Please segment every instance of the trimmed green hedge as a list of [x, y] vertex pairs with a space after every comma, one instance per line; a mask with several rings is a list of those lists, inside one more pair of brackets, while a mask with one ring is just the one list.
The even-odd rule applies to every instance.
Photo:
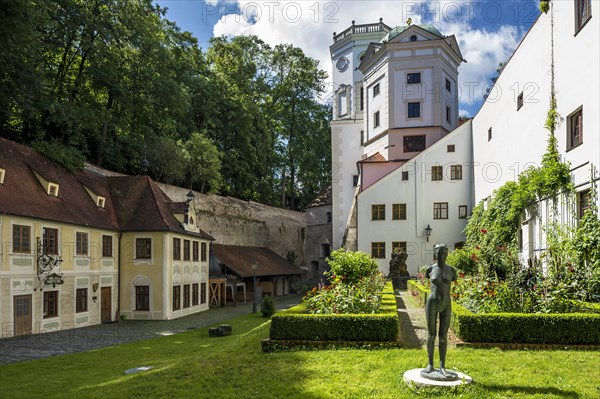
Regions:
[[397, 307], [392, 285], [388, 281], [382, 293], [380, 313], [374, 314], [305, 314], [305, 306], [301, 304], [284, 311], [276, 313], [271, 319], [270, 340], [316, 340], [325, 341], [329, 340], [340, 341], [397, 341], [399, 331]]
[[427, 297], [430, 291], [426, 287], [414, 280], [409, 280], [407, 286], [408, 290], [419, 304], [424, 307], [426, 303]]
[[[451, 330], [462, 340], [466, 342], [533, 343], [556, 344], [600, 344], [600, 314], [592, 313], [540, 314], [510, 313], [498, 313], [476, 314], [453, 301], [452, 310]], [[417, 282], [409, 281], [409, 290], [421, 304], [425, 303], [428, 292], [426, 288]], [[594, 310], [598, 308], [596, 304], [584, 304], [587, 309]]]

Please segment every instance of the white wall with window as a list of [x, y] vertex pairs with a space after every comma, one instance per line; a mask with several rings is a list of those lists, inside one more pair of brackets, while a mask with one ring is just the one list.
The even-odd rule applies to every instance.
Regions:
[[[550, 76], [551, 54], [551, 13], [540, 15], [504, 69], [490, 95], [473, 122], [474, 160], [476, 166], [474, 184], [476, 201], [486, 198], [496, 189], [506, 182], [516, 180], [520, 172], [531, 166], [538, 166], [546, 149], [549, 132], [544, 127], [549, 107], [551, 84]], [[568, 223], [578, 217], [577, 202], [591, 185], [590, 181], [600, 178], [597, 171], [600, 166], [600, 115], [592, 110], [600, 110], [600, 98], [598, 90], [600, 86], [600, 49], [597, 45], [591, 46], [600, 36], [600, 25], [597, 18], [592, 18], [592, 14], [600, 14], [599, 3], [588, 0], [567, 1], [552, 2], [554, 17], [554, 44], [555, 86], [557, 109], [562, 119], [555, 132], [562, 159], [570, 163], [573, 182], [577, 194], [569, 200], [569, 205], [561, 198], [558, 218], [560, 223]], [[548, 202], [542, 201], [534, 205], [535, 211], [523, 216], [522, 227], [519, 234], [523, 259], [539, 255], [539, 250], [545, 247], [545, 223], [551, 219]]]
[[[475, 182], [475, 196], [477, 201], [487, 197], [504, 182], [515, 180], [519, 173], [531, 165], [539, 165], [545, 149], [549, 132], [543, 127], [549, 107], [551, 50], [550, 35], [550, 13], [542, 14], [530, 30], [502, 72], [495, 86], [473, 122], [474, 160], [476, 164]], [[577, 28], [579, 9], [577, 4], [586, 3], [584, 20], [591, 13], [600, 15], [600, 4], [587, 0], [568, 2], [553, 2], [554, 17], [555, 88], [559, 115], [563, 118], [556, 131], [559, 149], [564, 159], [571, 163], [576, 186], [590, 180], [590, 165], [600, 166], [600, 118], [598, 112], [590, 111], [600, 109], [600, 100], [598, 92], [600, 63], [599, 48], [589, 43], [596, 43], [600, 33], [598, 18], [589, 18], [582, 28]], [[518, 109], [519, 97], [522, 93], [522, 106]]]
[[[452, 251], [456, 242], [464, 242], [465, 238], [462, 233], [473, 206], [472, 181], [472, 167], [471, 122], [468, 122], [425, 150], [405, 164], [358, 194], [357, 200], [358, 212], [358, 249], [374, 256], [381, 271], [387, 274], [389, 270], [390, 255], [395, 243], [405, 243], [408, 256], [407, 263], [409, 272], [414, 276], [420, 266], [433, 262], [433, 246], [439, 242], [448, 244]], [[427, 226], [431, 226], [432, 232], [428, 241], [425, 233]], [[433, 180], [432, 170], [437, 167], [439, 179]], [[448, 146], [454, 146], [454, 151], [448, 152]]]

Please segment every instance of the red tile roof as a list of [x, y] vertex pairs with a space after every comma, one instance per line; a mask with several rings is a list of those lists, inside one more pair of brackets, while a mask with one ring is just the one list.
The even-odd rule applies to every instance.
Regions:
[[224, 265], [240, 277], [253, 277], [252, 263], [255, 258], [258, 263], [258, 267], [256, 271], [256, 276], [260, 277], [290, 275], [299, 275], [307, 273], [284, 258], [267, 248], [263, 247], [233, 246], [235, 245], [212, 244], [212, 254], [217, 258], [218, 262]]
[[387, 159], [380, 153], [378, 152], [372, 155], [367, 158], [360, 161], [358, 161], [362, 163], [379, 162], [387, 162]]
[[[68, 172], [38, 152], [30, 148], [5, 139], [0, 137], [0, 167], [6, 169], [4, 184], [0, 185], [0, 212], [2, 213], [68, 223], [111, 230], [118, 230], [117, 220], [106, 182], [103, 178], [85, 171]], [[34, 171], [48, 181], [59, 185], [59, 194], [57, 198], [48, 195], [35, 175]], [[105, 207], [101, 208], [97, 206], [94, 200], [85, 189], [84, 185], [96, 194], [106, 198]]]
[[212, 240], [213, 238], [201, 230], [197, 233], [186, 231], [173, 215], [173, 206], [178, 210], [183, 210], [180, 203], [173, 203], [151, 178], [147, 176], [124, 176], [122, 177], [107, 177], [108, 183], [121, 231], [171, 231], [186, 234], [197, 235], [206, 239]]
[[[130, 231], [169, 231], [198, 236], [211, 240], [211, 236], [202, 231], [198, 233], [186, 231], [172, 213], [182, 213], [185, 207], [184, 203], [172, 202], [151, 178], [144, 176], [103, 176], [88, 170], [69, 172], [33, 149], [0, 137], [0, 167], [6, 170], [4, 184], [0, 184], [0, 213], [2, 213], [111, 230]], [[41, 176], [46, 180], [59, 185], [59, 194], [57, 198], [48, 195], [33, 172]], [[87, 191], [86, 187], [95, 194], [105, 198], [105, 208], [99, 208]]]

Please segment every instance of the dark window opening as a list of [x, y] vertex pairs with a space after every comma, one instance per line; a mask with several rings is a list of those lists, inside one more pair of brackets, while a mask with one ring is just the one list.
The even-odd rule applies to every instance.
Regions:
[[410, 102], [412, 103], [408, 103], [408, 118], [420, 118], [421, 114], [420, 113], [420, 102]]
[[419, 152], [425, 150], [426, 146], [426, 138], [425, 134], [420, 136], [407, 136], [403, 137], [403, 152]]
[[408, 73], [407, 76], [407, 83], [410, 84], [416, 84], [421, 83], [421, 73]]

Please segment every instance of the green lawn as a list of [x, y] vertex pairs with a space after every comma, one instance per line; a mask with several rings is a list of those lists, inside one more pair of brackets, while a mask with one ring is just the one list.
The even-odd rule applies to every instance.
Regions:
[[[512, 351], [469, 349], [451, 349], [448, 355], [448, 365], [472, 376], [475, 384], [456, 392], [443, 392], [424, 390], [414, 391], [404, 384], [401, 377], [405, 370], [425, 366], [427, 352], [417, 349], [296, 351], [265, 354], [261, 352], [260, 340], [268, 335], [268, 323], [258, 315], [247, 315], [231, 320], [235, 335], [223, 338], [208, 338], [206, 329], [81, 353], [4, 366], [0, 367], [0, 397], [4, 399], [21, 398], [159, 398], [163, 397], [226, 398], [307, 398], [409, 398], [416, 397], [512, 398], [600, 398], [600, 356], [598, 352], [572, 351]], [[124, 376], [125, 369], [146, 365], [156, 366], [152, 371]]]

